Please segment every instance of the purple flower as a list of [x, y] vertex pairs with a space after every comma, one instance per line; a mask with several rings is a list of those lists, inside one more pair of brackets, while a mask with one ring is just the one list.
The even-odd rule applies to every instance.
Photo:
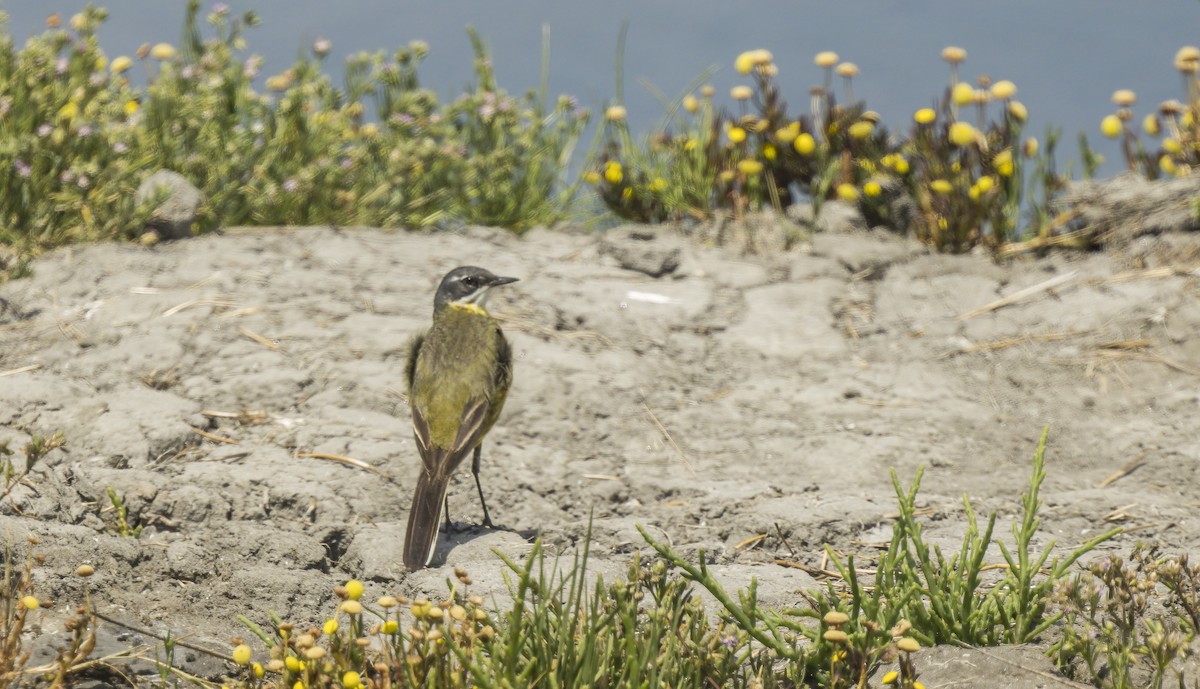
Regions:
[[75, 179], [75, 175], [72, 170], [68, 169], [63, 171], [60, 176], [60, 181], [65, 184], [69, 184]]
[[212, 12], [219, 15], [224, 15], [228, 14], [230, 8], [227, 4], [222, 2], [219, 2], [214, 4], [212, 8]]
[[36, 131], [37, 136], [41, 137], [45, 137], [49, 135], [53, 130], [52, 124], [44, 123], [38, 127]]
[[16, 160], [14, 163], [14, 168], [18, 175], [22, 177], [28, 177], [31, 173], [31, 168], [28, 164], [21, 160]]

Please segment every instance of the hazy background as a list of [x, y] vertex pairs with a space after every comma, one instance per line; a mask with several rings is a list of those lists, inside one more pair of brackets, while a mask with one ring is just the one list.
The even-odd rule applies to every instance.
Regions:
[[[515, 94], [538, 84], [542, 25], [551, 27], [551, 92], [571, 94], [596, 112], [613, 98], [616, 39], [623, 19], [630, 23], [626, 60], [626, 99], [634, 129], [645, 134], [664, 112], [640, 81], [645, 79], [673, 98], [710, 64], [721, 68], [712, 79], [722, 103], [728, 104], [728, 87], [747, 82], [733, 71], [732, 60], [743, 50], [766, 47], [775, 54], [784, 95], [795, 114], [807, 110], [807, 89], [821, 78], [811, 59], [819, 51], [832, 50], [861, 68], [854, 91], [892, 127], [908, 127], [913, 110], [930, 105], [946, 85], [948, 70], [938, 55], [945, 45], [960, 45], [970, 54], [960, 74], [971, 80], [981, 74], [1014, 81], [1031, 115], [1027, 133], [1043, 138], [1046, 124], [1064, 129], [1059, 161], [1080, 160], [1076, 139], [1082, 130], [1107, 160], [1100, 173], [1107, 176], [1122, 169], [1117, 148], [1098, 134], [1099, 119], [1112, 111], [1111, 92], [1130, 87], [1138, 93], [1137, 119], [1167, 98], [1185, 99], [1181, 77], [1172, 67], [1174, 53], [1184, 44], [1200, 44], [1200, 0], [1010, 0], [986, 3], [943, 0], [884, 0], [818, 3], [777, 0], [714, 3], [685, 0], [578, 2], [570, 0], [495, 0], [427, 1], [233, 0], [227, 3], [235, 16], [250, 8], [261, 14], [262, 24], [248, 32], [249, 51], [265, 57], [263, 77], [280, 72], [317, 38], [328, 38], [335, 46], [326, 64], [338, 79], [346, 55], [361, 50], [392, 50], [416, 38], [430, 43], [431, 52], [421, 73], [424, 83], [449, 100], [472, 79], [472, 55], [464, 27], [474, 25], [491, 48], [500, 86]], [[108, 57], [133, 53], [140, 44], [164, 41], [179, 45], [185, 3], [165, 0], [112, 0], [100, 4], [112, 13], [100, 33]], [[19, 44], [43, 30], [45, 17], [56, 10], [66, 19], [86, 3], [54, 0], [0, 0], [0, 7], [9, 14], [8, 30]]]

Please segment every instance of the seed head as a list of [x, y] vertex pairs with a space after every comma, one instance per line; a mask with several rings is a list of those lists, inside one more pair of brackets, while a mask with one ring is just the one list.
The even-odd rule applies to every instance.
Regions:
[[238, 665], [247, 665], [250, 663], [252, 656], [252, 649], [247, 644], [239, 644], [232, 650], [232, 658], [234, 663]]
[[1113, 103], [1122, 108], [1127, 108], [1132, 106], [1136, 101], [1136, 96], [1135, 92], [1129, 89], [1119, 89], [1113, 93], [1112, 98]]
[[902, 651], [909, 653], [913, 653], [919, 650], [920, 646], [919, 642], [911, 637], [903, 637], [896, 642], [897, 648]]
[[744, 101], [750, 99], [754, 93], [750, 86], [740, 85], [732, 88], [730, 94], [733, 99], [740, 101]]
[[817, 54], [814, 59], [814, 63], [819, 67], [826, 68], [833, 67], [839, 60], [837, 53], [830, 51], [824, 51]]
[[80, 577], [91, 577], [95, 572], [93, 566], [86, 564], [78, 566], [76, 570], [76, 575]]
[[824, 632], [823, 637], [826, 641], [833, 643], [842, 643], [848, 640], [848, 635], [844, 632], [838, 629], [831, 629]]
[[992, 96], [997, 99], [1001, 100], [1005, 100], [1009, 99], [1015, 95], [1017, 91], [1017, 87], [1012, 81], [1006, 80], [1001, 80], [991, 85], [990, 90]]
[[953, 65], [963, 62], [967, 56], [966, 50], [962, 48], [954, 46], [948, 46], [942, 50], [941, 55], [942, 59]]
[[843, 62], [836, 67], [836, 74], [845, 78], [852, 78], [859, 75], [860, 71], [857, 65], [851, 62]]

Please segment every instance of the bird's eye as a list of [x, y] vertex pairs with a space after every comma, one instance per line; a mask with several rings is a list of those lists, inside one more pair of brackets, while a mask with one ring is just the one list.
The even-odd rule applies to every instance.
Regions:
[[476, 277], [468, 275], [463, 278], [462, 282], [465, 286], [469, 288], [473, 288], [477, 285], [477, 281]]

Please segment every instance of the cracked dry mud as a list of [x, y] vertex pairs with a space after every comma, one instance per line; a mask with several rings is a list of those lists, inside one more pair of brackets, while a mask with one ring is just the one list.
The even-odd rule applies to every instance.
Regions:
[[[1162, 250], [1168, 237], [1121, 254], [1065, 254], [998, 265], [986, 257], [933, 255], [918, 245], [883, 234], [819, 234], [799, 251], [754, 259], [692, 246], [656, 228], [598, 236], [536, 230], [523, 239], [483, 228], [440, 234], [301, 228], [240, 230], [149, 248], [112, 244], [59, 250], [33, 264], [33, 276], [0, 286], [0, 439], [19, 449], [31, 436], [64, 431], [66, 439], [3, 503], [3, 533], [24, 553], [26, 533], [38, 535], [46, 561], [35, 573], [39, 594], [61, 601], [40, 617], [40, 656], [57, 644], [62, 620], [82, 595], [76, 565], [93, 564], [92, 599], [101, 612], [139, 627], [222, 649], [244, 631], [236, 614], [266, 623], [269, 610], [300, 623], [319, 621], [331, 610], [331, 587], [353, 576], [367, 582], [368, 594], [440, 595], [455, 564], [472, 572], [475, 592], [505, 596], [498, 551], [520, 559], [536, 534], [554, 551], [571, 552], [594, 514], [591, 567], [609, 577], [624, 573], [632, 551], [646, 549], [634, 526], [643, 524], [687, 554], [704, 548], [727, 587], [744, 587], [756, 576], [767, 604], [794, 605], [815, 580], [775, 558], [817, 566], [826, 544], [871, 564], [896, 509], [889, 469], [907, 484], [921, 465], [928, 537], [945, 547], [964, 533], [961, 494], [969, 492], [977, 512], [998, 511], [1007, 535], [1043, 424], [1051, 427], [1042, 539], [1068, 548], [1117, 523], [1133, 529], [1107, 546], [1124, 552], [1140, 539], [1174, 552], [1195, 548], [1200, 536], [1195, 506], [1200, 497], [1200, 289], [1194, 252]], [[515, 349], [515, 382], [503, 415], [484, 447], [483, 480], [498, 530], [471, 528], [481, 517], [468, 471], [451, 484], [451, 513], [462, 528], [443, 540], [434, 569], [407, 574], [399, 559], [416, 458], [402, 389], [404, 343], [429, 321], [433, 288], [445, 270], [467, 262], [522, 279], [492, 299]], [[1017, 686], [1036, 686], [1051, 667], [1036, 646], [979, 652], [933, 648], [920, 666], [927, 687], [987, 672]], [[140, 538], [116, 536], [108, 487], [123, 496]], [[1056, 277], [1058, 285], [964, 320], [960, 315]], [[107, 624], [100, 651], [150, 640]], [[222, 663], [191, 652], [177, 659], [191, 672], [218, 676]], [[643, 272], [665, 254], [679, 265], [658, 279]], [[1101, 482], [1133, 461], [1137, 470], [1105, 486]], [[767, 534], [751, 548], [734, 547], [756, 534]], [[348, 465], [328, 457], [351, 457], [372, 469]]]

